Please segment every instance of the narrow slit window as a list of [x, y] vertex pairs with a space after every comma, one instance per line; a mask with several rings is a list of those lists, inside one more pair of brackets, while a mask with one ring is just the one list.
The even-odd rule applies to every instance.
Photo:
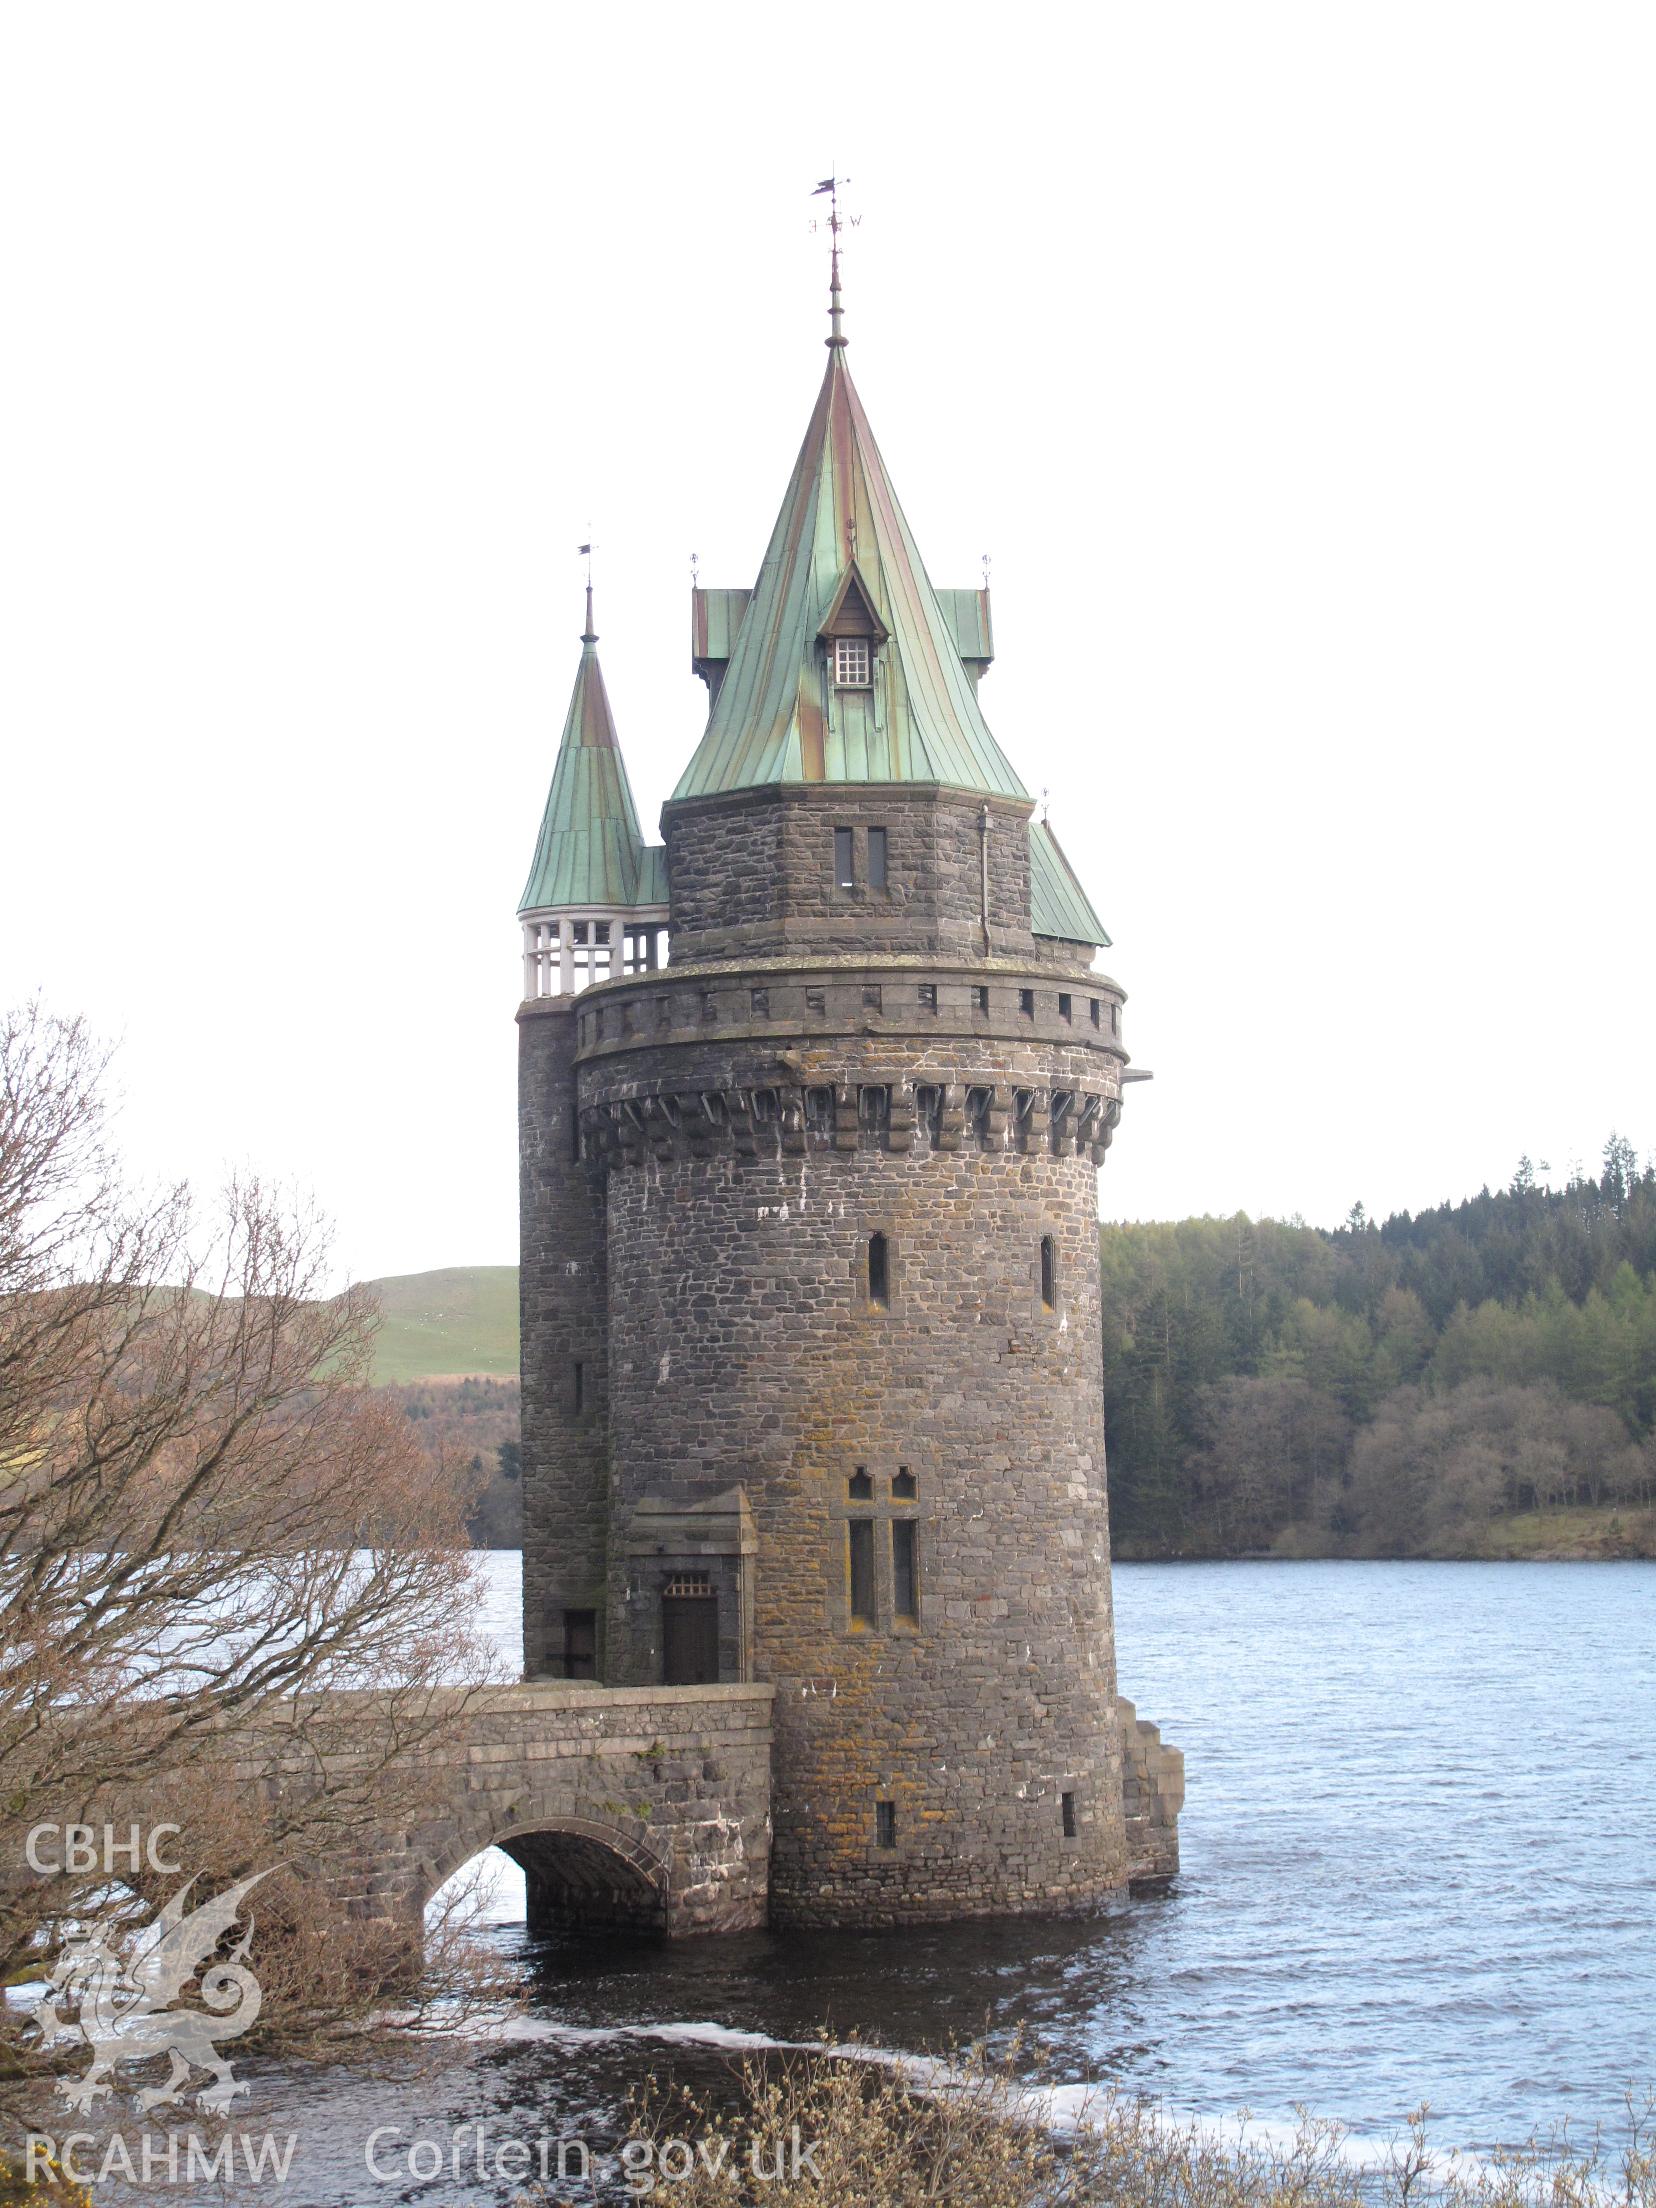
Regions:
[[1059, 992], [1058, 997], [1058, 1013], [1060, 1018], [1067, 1022], [1071, 1021], [1073, 1009], [1072, 997], [1069, 993]]
[[935, 1013], [938, 1008], [937, 986], [933, 984], [920, 984], [918, 990], [919, 1005], [922, 1010]]
[[1019, 991], [1019, 1008], [1022, 1015], [1028, 1017], [1033, 1017], [1035, 1010], [1035, 991], [1030, 988], [1024, 988]]
[[897, 1839], [896, 1806], [893, 1801], [884, 1800], [876, 1802], [876, 1840], [879, 1847], [888, 1849], [895, 1848]]
[[1064, 1791], [1061, 1796], [1062, 1831], [1064, 1837], [1074, 1839], [1077, 1835], [1076, 1796], [1072, 1791]]
[[867, 881], [870, 888], [881, 890], [887, 888], [887, 830], [883, 827], [870, 827], [867, 831]]
[[875, 1616], [874, 1525], [873, 1518], [855, 1518], [848, 1521], [848, 1560], [850, 1613], [854, 1623], [873, 1624]]
[[834, 640], [834, 680], [837, 687], [866, 688], [871, 685], [871, 655], [870, 640], [865, 636], [842, 636]]
[[834, 858], [836, 883], [839, 888], [848, 889], [854, 886], [854, 853], [855, 849], [854, 832], [850, 827], [836, 827], [834, 834]]
[[987, 985], [973, 985], [973, 1010], [978, 1013], [987, 1014], [989, 1010], [989, 990]]
[[578, 1414], [586, 1409], [586, 1382], [585, 1365], [582, 1360], [574, 1360], [572, 1368], [572, 1385], [573, 1409]]
[[1057, 1257], [1055, 1241], [1051, 1235], [1042, 1236], [1040, 1247], [1040, 1282], [1042, 1303], [1047, 1310], [1056, 1308], [1057, 1294]]
[[1096, 1028], [1101, 1026], [1101, 1011], [1100, 1000], [1095, 998], [1090, 1000], [1090, 1012], [1091, 1024]]
[[767, 1016], [769, 1012], [769, 993], [767, 988], [752, 988], [750, 992], [750, 1013], [759, 1016]]
[[868, 1252], [868, 1294], [871, 1303], [880, 1306], [888, 1306], [890, 1298], [890, 1252], [888, 1238], [883, 1232], [876, 1232], [869, 1237]]
[[918, 1524], [913, 1518], [896, 1518], [891, 1521], [893, 1591], [893, 1608], [895, 1616], [912, 1622], [918, 1620]]

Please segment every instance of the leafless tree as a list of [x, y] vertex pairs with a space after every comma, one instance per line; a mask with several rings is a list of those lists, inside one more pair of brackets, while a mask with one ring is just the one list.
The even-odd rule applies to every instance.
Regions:
[[[292, 1868], [264, 1889], [265, 1919], [290, 1926], [288, 2028], [361, 2011], [396, 1963], [383, 1930], [332, 1923], [326, 1890], [298, 1873], [347, 1852], [374, 1825], [417, 1816], [432, 1759], [408, 1754], [455, 1718], [461, 1688], [487, 1676], [455, 1478], [414, 1443], [407, 1420], [365, 1386], [376, 1312], [362, 1289], [329, 1293], [327, 1236], [319, 1221], [252, 1180], [233, 1185], [205, 1223], [182, 1187], [142, 1197], [117, 1166], [106, 1127], [106, 1061], [81, 1024], [29, 1007], [0, 1019], [0, 1967], [5, 1983], [36, 1972], [57, 1926], [118, 1904], [95, 1877], [40, 1879], [26, 1869], [27, 1836], [36, 1827], [129, 1825], [167, 1810], [185, 1829], [177, 1844], [211, 1883], [280, 1861]], [[284, 2004], [265, 2004], [280, 2031]]]

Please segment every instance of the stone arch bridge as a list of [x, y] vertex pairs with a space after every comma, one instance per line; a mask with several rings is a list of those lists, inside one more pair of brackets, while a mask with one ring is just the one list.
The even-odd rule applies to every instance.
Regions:
[[[425, 1714], [437, 1722], [385, 1768], [387, 1800], [409, 1802], [313, 1868], [356, 1917], [418, 1930], [426, 1904], [449, 1877], [491, 1847], [499, 1847], [525, 1869], [530, 1930], [624, 1929], [674, 1938], [755, 1928], [769, 1919], [773, 1685], [755, 1684], [622, 1688], [560, 1680], [441, 1691]], [[1125, 1701], [1118, 1704], [1130, 1864], [1134, 1879], [1163, 1879], [1177, 1870], [1177, 1818], [1183, 1795], [1182, 1757]], [[265, 1790], [316, 1785], [315, 1743], [274, 1746], [261, 1724], [259, 1752], [226, 1738], [227, 1777]], [[348, 1743], [356, 1694], [328, 1696], [336, 1754], [323, 1757], [342, 1780], [363, 1777]]]
[[[618, 1688], [566, 1682], [536, 1682], [483, 1690], [466, 1697], [451, 1726], [415, 1755], [435, 1765], [426, 1797], [443, 1805], [409, 1830], [388, 1828], [331, 1873], [354, 1913], [413, 1924], [444, 1880], [481, 1852], [497, 1845], [525, 1869], [530, 1928], [628, 1928], [677, 1937], [761, 1927], [769, 1912], [772, 1685]], [[1177, 1820], [1183, 1797], [1183, 1760], [1125, 1700], [1118, 1705], [1130, 1864], [1135, 1880], [1163, 1879], [1178, 1869]]]
[[577, 1925], [651, 1931], [674, 1937], [762, 1926], [768, 1911], [772, 1686], [740, 1685], [624, 1689], [548, 1681], [484, 1689], [459, 1697], [439, 1732], [409, 1754], [427, 1807], [415, 1821], [374, 1832], [356, 1853], [329, 1863], [328, 1879], [356, 1915], [414, 1924], [444, 1880], [494, 1845], [524, 1868], [531, 1930]]

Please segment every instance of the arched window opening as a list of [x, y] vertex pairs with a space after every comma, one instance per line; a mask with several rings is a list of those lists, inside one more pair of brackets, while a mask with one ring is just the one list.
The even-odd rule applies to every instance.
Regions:
[[1049, 1310], [1055, 1309], [1057, 1300], [1057, 1256], [1054, 1238], [1050, 1235], [1042, 1236], [1040, 1247], [1040, 1276], [1042, 1306]]
[[868, 1293], [870, 1304], [888, 1306], [890, 1299], [890, 1250], [887, 1236], [882, 1232], [875, 1232], [869, 1237], [868, 1252]]
[[866, 1468], [858, 1465], [848, 1484], [849, 1498], [854, 1501], [872, 1501], [874, 1493], [873, 1482]]

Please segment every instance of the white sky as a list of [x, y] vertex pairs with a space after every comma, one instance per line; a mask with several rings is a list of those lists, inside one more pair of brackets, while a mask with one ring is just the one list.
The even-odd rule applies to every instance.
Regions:
[[998, 651], [984, 708], [1112, 928], [1132, 1051], [1158, 1078], [1133, 1094], [1101, 1185], [1105, 1216], [1413, 1208], [1508, 1178], [1518, 1155], [1592, 1158], [1609, 1126], [1656, 1144], [1650, 967], [1656, 473], [1656, 18], [1645, 5], [1272, 4], [1046, 10], [943, 6], [166, 5], [15, 5], [0, 13], [0, 814], [0, 999], [37, 987], [121, 1040], [128, 1145], [143, 1168], [210, 1181], [247, 1160], [315, 1190], [362, 1274], [515, 1257], [515, 912], [579, 646], [579, 541], [597, 535], [603, 663], [643, 816], [652, 825], [706, 712], [688, 663], [688, 580], [750, 584], [822, 370], [824, 276], [809, 187], [837, 162], [862, 221], [846, 258], [850, 361], [935, 583], [972, 584], [992, 552]]

